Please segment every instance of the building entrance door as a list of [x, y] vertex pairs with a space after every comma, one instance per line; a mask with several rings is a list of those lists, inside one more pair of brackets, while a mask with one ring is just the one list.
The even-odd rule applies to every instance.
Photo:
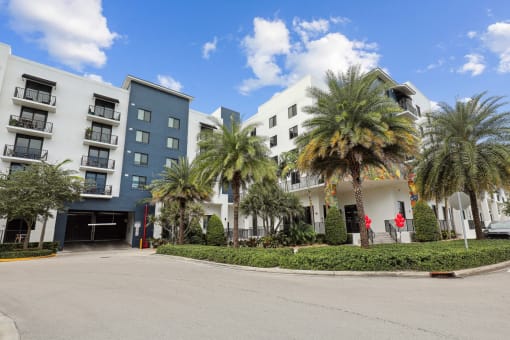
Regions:
[[345, 214], [346, 228], [348, 233], [359, 233], [360, 231], [359, 222], [356, 205], [347, 205], [345, 206], [344, 207]]

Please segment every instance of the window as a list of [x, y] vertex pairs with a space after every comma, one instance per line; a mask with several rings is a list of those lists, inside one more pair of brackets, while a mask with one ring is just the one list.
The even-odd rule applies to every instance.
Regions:
[[176, 118], [170, 117], [168, 119], [168, 127], [176, 129], [179, 129], [180, 127], [180, 120]]
[[152, 121], [151, 120], [151, 112], [143, 109], [138, 109], [138, 112], [137, 119], [140, 120], [148, 122]]
[[93, 194], [106, 194], [108, 190], [106, 184], [106, 174], [102, 173], [86, 172], [85, 177], [85, 186], [84, 193]]
[[417, 113], [420, 118], [421, 116], [421, 108], [417, 105], [416, 104]]
[[277, 155], [272, 157], [271, 158], [277, 166], [278, 164], [278, 156]]
[[425, 134], [424, 135], [424, 130], [422, 126], [419, 127], [419, 128], [422, 139], [423, 138]]
[[257, 135], [256, 132], [256, 128], [254, 128], [250, 133], [251, 136], [256, 136]]
[[16, 157], [25, 158], [36, 159], [41, 160], [39, 159], [45, 158], [45, 154], [43, 152], [42, 148], [43, 142], [43, 138], [30, 136], [26, 135], [17, 134], [16, 136], [14, 148], [12, 156]]
[[273, 147], [277, 145], [277, 135], [270, 137], [270, 142], [269, 140], [270, 147]]
[[297, 115], [297, 105], [295, 104], [291, 106], [288, 109], [288, 118], [291, 118]]
[[97, 123], [94, 122], [91, 128], [86, 130], [87, 139], [89, 139], [100, 142], [104, 143], [113, 144], [117, 144], [116, 136], [112, 136], [112, 127], [109, 125]]
[[87, 160], [85, 164], [85, 165], [95, 167], [105, 168], [109, 168], [109, 151], [110, 150], [101, 148], [93, 147], [89, 147], [88, 156]]
[[165, 166], [170, 168], [176, 165], [177, 163], [178, 165], [178, 160], [174, 158], [166, 158], [166, 161]]
[[134, 163], [135, 165], [146, 166], [148, 165], [148, 154], [135, 152], [134, 155]]
[[137, 130], [136, 133], [136, 141], [139, 142], [147, 144], [149, 143], [149, 132], [148, 132]]
[[22, 127], [39, 130], [44, 131], [46, 127], [47, 112], [31, 108], [26, 107], [22, 107], [19, 122]]
[[299, 171], [294, 171], [292, 172], [291, 173], [291, 184], [296, 184], [300, 183], [300, 175]]
[[20, 171], [25, 170], [27, 165], [26, 164], [18, 163], [11, 163], [10, 166], [9, 170], [9, 174], [16, 172], [16, 171]]
[[175, 138], [171, 137], [168, 137], [167, 140], [167, 148], [173, 149], [177, 150], [179, 147], [179, 140]]
[[277, 122], [276, 115], [275, 115], [269, 118], [269, 128], [271, 128], [277, 125]]
[[292, 139], [298, 136], [298, 127], [297, 125], [292, 127], [289, 130], [289, 139]]
[[145, 176], [132, 175], [132, 189], [135, 189], [144, 190], [147, 183], [147, 177]]

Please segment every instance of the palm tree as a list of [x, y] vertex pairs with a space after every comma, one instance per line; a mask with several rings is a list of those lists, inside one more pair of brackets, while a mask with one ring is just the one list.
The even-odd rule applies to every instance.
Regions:
[[197, 161], [203, 174], [206, 174], [210, 180], [214, 180], [219, 179], [221, 185], [229, 183], [232, 186], [233, 196], [234, 224], [233, 229], [233, 237], [234, 247], [239, 247], [239, 214], [240, 192], [241, 188], [245, 188], [248, 182], [257, 182], [261, 181], [265, 178], [274, 178], [276, 173], [273, 160], [272, 162], [268, 156], [269, 151], [262, 138], [258, 136], [252, 136], [251, 132], [257, 125], [252, 123], [242, 128], [239, 122], [232, 118], [231, 126], [227, 126], [216, 120], [214, 124], [218, 127], [214, 131], [204, 134], [199, 142], [200, 153], [197, 157]]
[[430, 122], [426, 134], [429, 141], [434, 141], [426, 150], [428, 166], [432, 171], [434, 180], [442, 182], [442, 192], [449, 193], [456, 191], [464, 191], [469, 195], [477, 239], [482, 239], [483, 236], [477, 200], [479, 194], [484, 191], [489, 191], [508, 184], [510, 179], [510, 112], [497, 112], [505, 103], [501, 101], [503, 97], [493, 96], [485, 98], [485, 92], [474, 96], [468, 101], [457, 101], [454, 108], [445, 103], [439, 103], [440, 110], [430, 115]]
[[368, 237], [364, 222], [364, 210], [362, 186], [362, 176], [365, 169], [378, 168], [388, 171], [396, 164], [403, 164], [405, 157], [416, 153], [418, 141], [417, 132], [413, 124], [409, 119], [397, 114], [401, 110], [394, 101], [384, 95], [386, 89], [383, 83], [378, 81], [376, 72], [361, 74], [359, 66], [352, 66], [345, 73], [335, 76], [330, 70], [326, 74], [327, 91], [315, 87], [309, 88], [309, 94], [316, 103], [303, 109], [313, 117], [302, 124], [308, 132], [298, 138], [297, 142], [302, 150], [297, 165], [302, 169], [314, 173], [319, 173], [328, 178], [335, 174], [351, 179], [355, 197], [360, 227], [361, 247], [368, 247]]
[[191, 202], [197, 202], [208, 201], [212, 193], [212, 182], [200, 175], [195, 162], [189, 163], [188, 158], [180, 158], [178, 162], [170, 167], [166, 167], [161, 174], [161, 178], [154, 181], [150, 187], [152, 193], [153, 201], [167, 203], [174, 202], [178, 202], [179, 206], [179, 225], [178, 244], [184, 244], [185, 220], [185, 214], [187, 205]]

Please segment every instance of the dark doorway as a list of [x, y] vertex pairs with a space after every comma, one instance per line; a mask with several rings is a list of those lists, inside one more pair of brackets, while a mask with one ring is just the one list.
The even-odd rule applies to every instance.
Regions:
[[[398, 211], [404, 218], [404, 219], [406, 218], [405, 207], [405, 203], [402, 201], [397, 201], [398, 207]], [[437, 217], [437, 212], [435, 209], [435, 213]]]
[[348, 233], [359, 233], [360, 231], [357, 209], [356, 205], [346, 205], [344, 207], [346, 224], [346, 228]]
[[304, 210], [303, 221], [307, 224], [312, 224], [312, 214], [311, 207], [309, 206], [305, 207], [304, 206]]
[[[4, 242], [7, 243], [19, 243], [23, 242], [26, 236], [28, 230], [27, 225], [25, 221], [21, 219], [14, 219], [8, 222], [7, 222], [5, 231]], [[35, 223], [31, 229], [34, 230], [35, 228]]]
[[86, 241], [90, 242], [97, 241], [106, 241], [125, 240], [127, 228], [128, 212], [112, 212], [90, 211], [77, 211], [69, 210], [66, 229], [65, 242], [75, 242]]

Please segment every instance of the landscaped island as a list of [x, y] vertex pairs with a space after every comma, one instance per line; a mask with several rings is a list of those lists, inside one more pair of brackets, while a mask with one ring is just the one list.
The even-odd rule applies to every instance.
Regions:
[[258, 267], [277, 267], [290, 269], [311, 270], [346, 271], [451, 271], [493, 264], [510, 260], [510, 242], [506, 240], [469, 240], [470, 249], [466, 250], [462, 241], [449, 241], [422, 243], [373, 245], [369, 250], [353, 246], [324, 246], [300, 248], [298, 252], [294, 253], [293, 248], [266, 249], [262, 248], [232, 248], [212, 246], [190, 245], [175, 246], [171, 245], [160, 246], [157, 250], [158, 254], [172, 255], [229, 264]]

